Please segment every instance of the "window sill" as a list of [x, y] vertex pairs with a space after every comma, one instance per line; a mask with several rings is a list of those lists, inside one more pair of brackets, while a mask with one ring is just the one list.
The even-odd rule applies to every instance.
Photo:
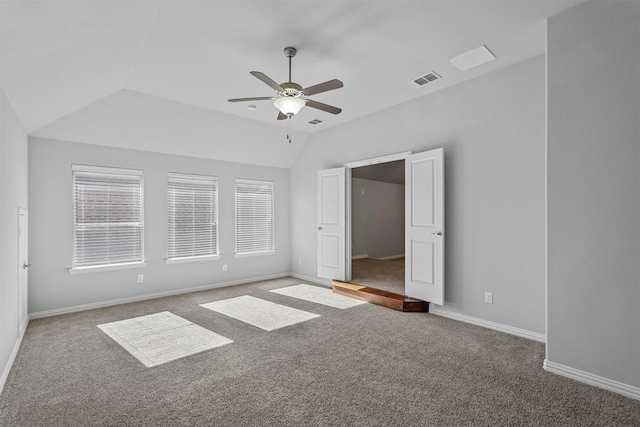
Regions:
[[107, 265], [85, 267], [67, 268], [68, 272], [73, 275], [99, 272], [108, 271], [137, 268], [144, 267], [148, 264], [145, 262], [133, 262], [131, 263], [127, 263]]
[[221, 258], [221, 255], [206, 255], [208, 256], [187, 257], [171, 259], [167, 259], [165, 260], [166, 264], [177, 264], [193, 262], [202, 261], [217, 260]]
[[257, 256], [273, 255], [276, 253], [276, 249], [271, 251], [262, 252], [248, 253], [241, 253], [239, 254], [237, 253], [233, 256], [236, 258], [252, 257]]

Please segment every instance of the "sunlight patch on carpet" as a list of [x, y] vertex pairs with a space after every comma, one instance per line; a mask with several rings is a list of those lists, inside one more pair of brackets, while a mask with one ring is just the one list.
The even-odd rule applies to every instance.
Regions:
[[272, 290], [269, 292], [271, 292], [299, 299], [328, 306], [341, 309], [344, 309], [367, 303], [364, 301], [358, 300], [337, 294], [333, 293], [332, 289], [304, 284], [300, 284]]
[[202, 304], [201, 306], [237, 320], [239, 320], [267, 331], [271, 331], [306, 321], [320, 316], [319, 315], [296, 309], [257, 298], [245, 295], [243, 296]]
[[172, 313], [166, 311], [159, 313], [97, 325], [105, 333], [147, 367], [152, 367], [233, 342], [229, 339], [193, 323]]

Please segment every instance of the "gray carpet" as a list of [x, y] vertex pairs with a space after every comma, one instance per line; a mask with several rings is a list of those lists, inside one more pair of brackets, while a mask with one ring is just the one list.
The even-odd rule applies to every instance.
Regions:
[[[418, 426], [489, 426], [526, 425], [535, 426], [640, 425], [640, 402], [545, 372], [542, 368], [545, 347], [539, 343], [424, 313], [403, 313], [368, 304], [342, 310], [269, 292], [269, 290], [300, 283], [298, 279], [286, 278], [124, 305], [31, 321], [0, 400], [0, 426], [76, 426], [99, 425], [124, 426], [196, 425], [211, 426], [348, 426]], [[95, 325], [163, 311], [168, 311], [233, 340], [233, 343], [147, 369]], [[321, 315], [320, 317], [272, 332], [268, 332], [198, 306], [204, 303], [243, 295], [249, 295]]]

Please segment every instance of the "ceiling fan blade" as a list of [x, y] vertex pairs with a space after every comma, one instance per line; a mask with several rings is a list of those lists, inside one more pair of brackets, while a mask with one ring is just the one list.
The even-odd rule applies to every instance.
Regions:
[[287, 116], [281, 112], [280, 111], [277, 117], [277, 120], [283, 120], [287, 119]]
[[302, 92], [305, 96], [308, 96], [332, 90], [343, 87], [343, 83], [340, 80], [335, 79], [328, 81], [303, 89]]
[[329, 105], [325, 104], [315, 101], [307, 99], [306, 102], [306, 106], [307, 106], [321, 110], [327, 112], [334, 114], [339, 114], [342, 110], [339, 108]]
[[264, 73], [256, 71], [251, 71], [250, 74], [251, 74], [278, 92], [284, 92], [284, 89], [278, 84], [266, 75]]
[[270, 97], [250, 97], [248, 98], [240, 98], [230, 99], [227, 101], [232, 102], [236, 102], [253, 101], [272, 100], [276, 98]]

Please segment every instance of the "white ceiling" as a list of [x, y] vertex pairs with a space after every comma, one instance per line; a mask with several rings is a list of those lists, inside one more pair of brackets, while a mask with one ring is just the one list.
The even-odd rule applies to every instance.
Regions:
[[[254, 102], [258, 109], [249, 112], [245, 103], [227, 103], [228, 98], [273, 95], [274, 91], [248, 72], [262, 71], [279, 83], [287, 80], [287, 61], [282, 48], [292, 46], [299, 50], [293, 61], [293, 80], [305, 87], [336, 78], [344, 81], [344, 88], [316, 95], [312, 99], [343, 108], [343, 112], [336, 116], [306, 107], [291, 122], [303, 141], [309, 134], [402, 103], [540, 54], [545, 53], [545, 19], [580, 2], [576, 0], [468, 1], [268, 1], [1, 1], [0, 83], [28, 133], [62, 138], [87, 124], [85, 114], [75, 114], [97, 102], [107, 103], [110, 111], [128, 110], [132, 115], [145, 114], [143, 122], [166, 120], [166, 116], [150, 116], [161, 107], [135, 112], [127, 104], [134, 97], [151, 104], [179, 103], [176, 109], [198, 108], [202, 116], [225, 117], [229, 114], [258, 121], [283, 132], [285, 123], [275, 121], [277, 111], [270, 101]], [[462, 73], [448, 59], [484, 44], [498, 57], [495, 61]], [[410, 81], [432, 70], [444, 78], [420, 88]], [[314, 127], [306, 122], [317, 118], [325, 122]], [[102, 116], [103, 127], [112, 117]], [[138, 148], [133, 137], [130, 148]], [[284, 136], [277, 141], [285, 146]]]

